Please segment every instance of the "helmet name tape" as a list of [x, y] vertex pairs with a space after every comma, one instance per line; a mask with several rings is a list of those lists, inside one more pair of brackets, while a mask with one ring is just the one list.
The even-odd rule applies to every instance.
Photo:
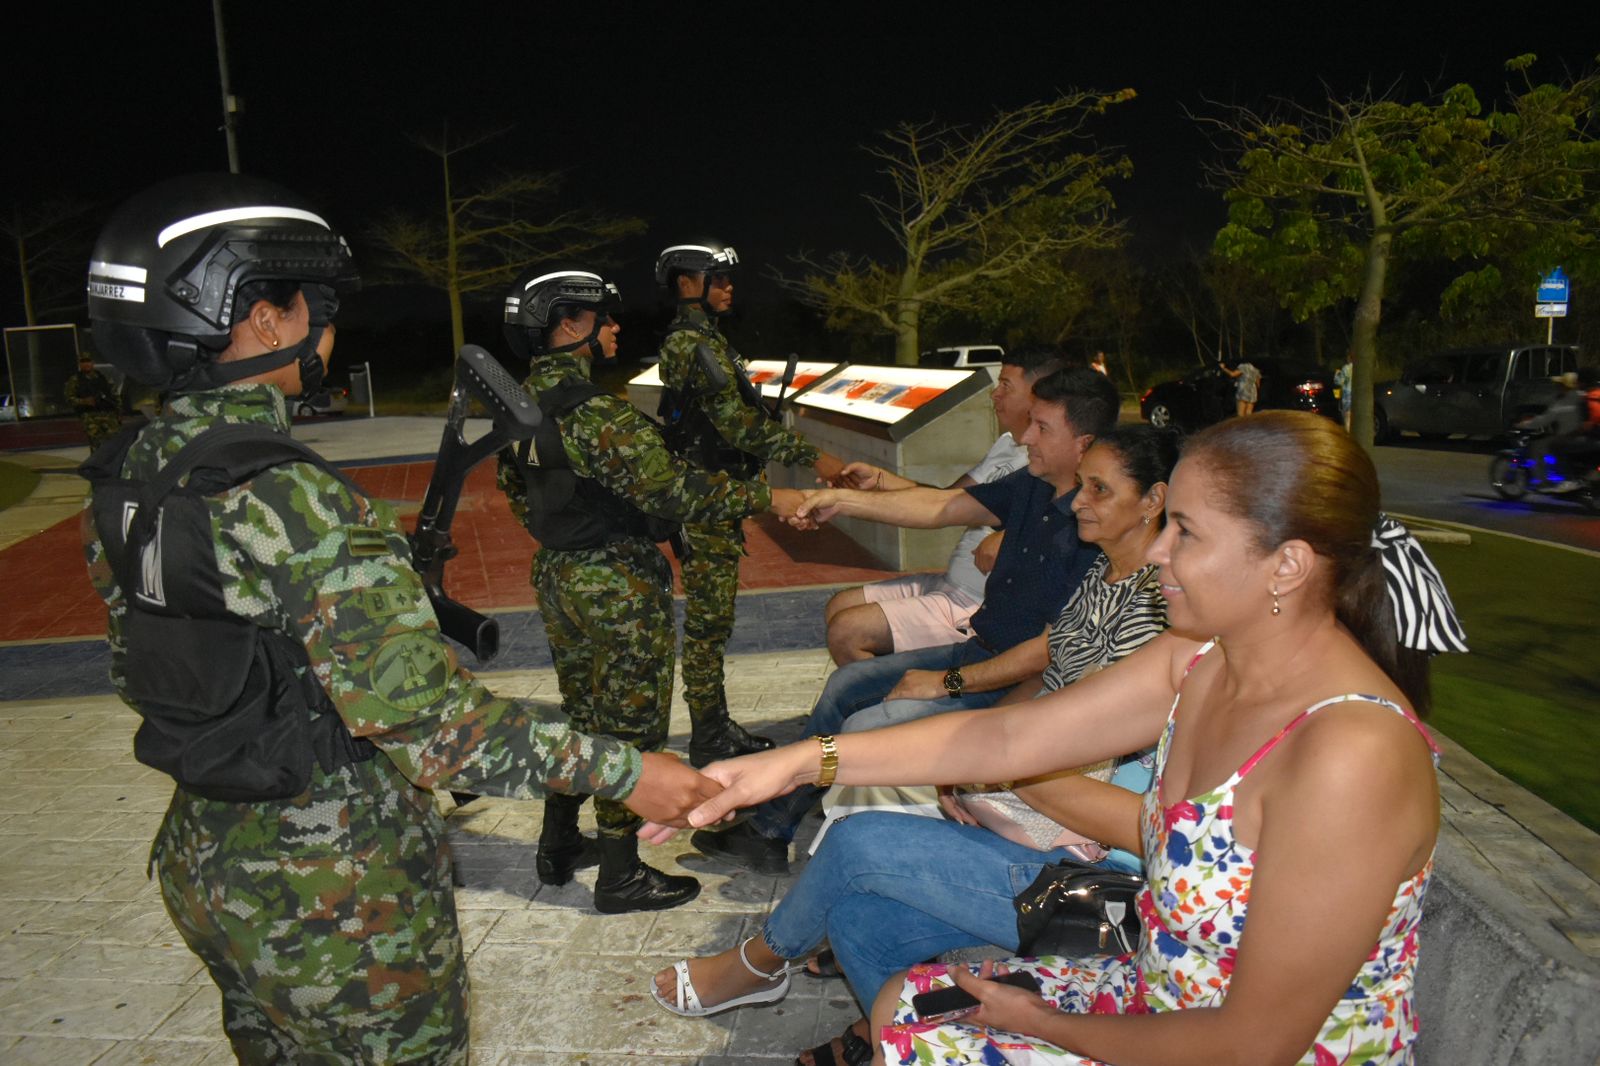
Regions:
[[95, 281], [91, 280], [87, 286], [87, 292], [91, 296], [120, 301], [141, 303], [145, 302], [145, 287], [137, 285], [125, 285], [116, 283]]
[[285, 206], [264, 206], [231, 208], [203, 213], [172, 223], [160, 231], [157, 240], [157, 248], [164, 248], [168, 243], [189, 233], [209, 227], [251, 219], [295, 219], [314, 223], [331, 232], [332, 228], [323, 218], [309, 211]]

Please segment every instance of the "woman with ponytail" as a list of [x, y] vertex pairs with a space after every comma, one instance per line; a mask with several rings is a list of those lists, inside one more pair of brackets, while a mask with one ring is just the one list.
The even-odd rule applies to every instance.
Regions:
[[[1430, 876], [1439, 816], [1433, 744], [1417, 717], [1428, 709], [1427, 653], [1466, 649], [1439, 578], [1412, 537], [1379, 511], [1378, 481], [1370, 459], [1336, 423], [1302, 412], [1268, 412], [1214, 426], [1190, 440], [1169, 485], [1166, 527], [1152, 548], [1172, 630], [1099, 673], [1037, 701], [975, 713], [943, 715], [878, 731], [809, 740], [707, 768], [727, 789], [689, 816], [698, 826], [803, 783], [889, 784], [1012, 779], [1038, 775], [1157, 743], [1156, 777], [1137, 816], [1149, 884], [1136, 900], [1145, 935], [1135, 952], [1115, 958], [1011, 960], [1038, 978], [1041, 994], [985, 980], [996, 968], [925, 966], [886, 983], [874, 1008], [875, 1062], [1248, 1063], [1410, 1063], [1418, 1030], [1412, 1000], [1422, 899]], [[758, 936], [743, 952], [750, 974], [722, 975], [698, 992], [707, 1002], [745, 993], [813, 946], [796, 934], [780, 945]], [[979, 1000], [978, 1012], [956, 1022], [919, 1022], [911, 1007], [912, 994], [954, 983]]]

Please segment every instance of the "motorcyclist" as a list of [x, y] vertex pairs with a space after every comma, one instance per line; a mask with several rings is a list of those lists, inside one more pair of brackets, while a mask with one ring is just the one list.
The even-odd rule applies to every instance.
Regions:
[[[1531, 464], [1530, 483], [1537, 485], [1566, 481], [1559, 472], [1564, 459], [1593, 449], [1600, 438], [1600, 368], [1582, 367], [1575, 374], [1563, 376], [1567, 390], [1540, 412], [1518, 423], [1518, 428], [1541, 433], [1528, 444], [1527, 452]], [[1563, 485], [1549, 485], [1558, 491]], [[1575, 488], [1578, 481], [1570, 481]]]

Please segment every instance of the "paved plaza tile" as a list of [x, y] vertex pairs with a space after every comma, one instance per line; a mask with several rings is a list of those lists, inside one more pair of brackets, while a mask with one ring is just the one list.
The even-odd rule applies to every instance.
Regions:
[[[109, 694], [0, 703], [0, 759], [12, 786], [0, 794], [0, 838], [12, 860], [0, 868], [0, 1061], [8, 1064], [206, 1066], [234, 1061], [222, 1036], [218, 995], [202, 967], [176, 934], [145, 871], [149, 844], [171, 791], [170, 780], [131, 759], [131, 737], [138, 719]], [[789, 881], [740, 872], [692, 852], [685, 834], [645, 856], [663, 869], [690, 869], [704, 884], [699, 899], [666, 912], [601, 916], [590, 905], [595, 870], [582, 870], [572, 884], [558, 888], [539, 886], [533, 869], [542, 805], [484, 797], [449, 815], [452, 845], [464, 884], [457, 895], [473, 993], [473, 1064], [773, 1064], [840, 1031], [855, 1012], [843, 982], [795, 978], [790, 995], [777, 1005], [688, 1020], [663, 1012], [647, 995], [651, 975], [680, 957], [720, 950], [754, 933]], [[743, 654], [730, 660], [727, 689], [737, 718], [792, 740], [831, 667], [824, 652], [811, 650]], [[547, 669], [486, 674], [490, 686], [505, 694], [555, 699], [554, 674]], [[674, 708], [672, 744], [682, 751], [689, 724], [680, 698]]]

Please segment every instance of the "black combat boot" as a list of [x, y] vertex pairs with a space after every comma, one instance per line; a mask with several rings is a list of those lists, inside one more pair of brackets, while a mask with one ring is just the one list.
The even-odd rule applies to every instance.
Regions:
[[689, 760], [692, 766], [700, 768], [712, 762], [769, 749], [776, 745], [770, 738], [750, 734], [724, 711], [719, 718], [711, 719], [693, 727], [689, 749]]
[[668, 909], [690, 901], [700, 893], [700, 883], [693, 877], [668, 875], [642, 862], [638, 856], [638, 838], [630, 833], [620, 837], [601, 835], [598, 839], [600, 867], [594, 894], [594, 905], [599, 912], [607, 914]]
[[578, 827], [579, 808], [587, 797], [553, 794], [545, 799], [543, 820], [536, 859], [536, 874], [541, 883], [554, 886], [563, 885], [571, 881], [576, 870], [593, 866], [599, 861], [599, 851], [595, 838], [582, 836]]

